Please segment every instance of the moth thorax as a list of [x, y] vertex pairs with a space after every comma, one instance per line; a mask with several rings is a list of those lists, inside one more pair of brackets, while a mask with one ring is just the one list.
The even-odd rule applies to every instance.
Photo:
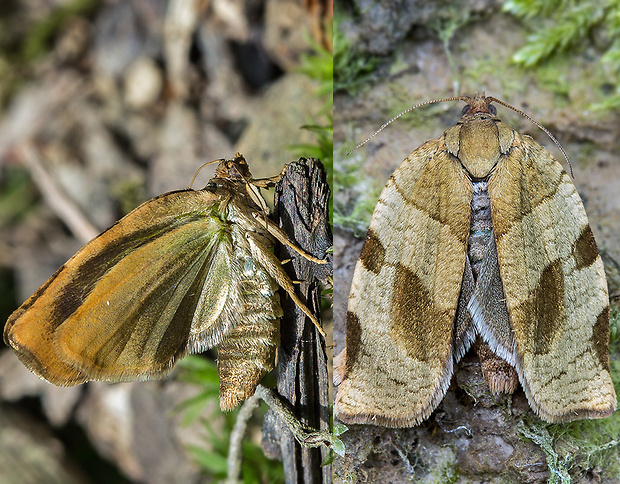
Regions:
[[498, 129], [496, 123], [493, 119], [475, 119], [464, 123], [460, 126], [458, 157], [467, 171], [473, 178], [478, 179], [486, 177], [491, 171], [498, 161], [501, 151], [500, 146]]
[[487, 247], [493, 235], [493, 226], [491, 216], [491, 204], [488, 192], [488, 184], [486, 180], [473, 182], [473, 195], [471, 203], [471, 213], [470, 232], [468, 244], [468, 255], [474, 276], [474, 280], [477, 280], [481, 268]]

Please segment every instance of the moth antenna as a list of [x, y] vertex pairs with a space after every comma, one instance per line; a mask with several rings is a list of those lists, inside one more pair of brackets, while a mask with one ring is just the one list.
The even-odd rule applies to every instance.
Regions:
[[347, 156], [365, 144], [371, 139], [383, 130], [393, 122], [402, 116], [420, 107], [431, 104], [436, 103], [450, 101], [461, 100], [465, 99], [462, 97], [452, 97], [448, 98], [434, 100], [426, 101], [413, 106], [402, 112], [385, 123], [376, 131], [362, 142], [360, 143], [347, 153]]
[[190, 190], [192, 186], [200, 171], [207, 166], [215, 163], [219, 163], [227, 160], [223, 159], [218, 159], [208, 162], [204, 163], [198, 168], [193, 177], [189, 186]]
[[571, 177], [574, 179], [574, 176], [571, 162], [566, 152], [562, 146], [549, 130], [525, 113], [511, 105], [504, 102], [496, 98], [491, 97], [484, 98], [490, 102], [494, 102], [502, 105], [510, 109], [524, 117], [543, 131], [544, 131], [560, 150], [564, 156], [568, 164]]
[[[534, 124], [549, 136], [549, 137], [559, 149], [565, 158], [569, 167], [570, 175], [574, 180], [574, 176], [571, 162], [566, 152], [560, 143], [549, 130], [525, 113], [511, 105], [504, 102], [494, 97], [486, 97], [483, 91], [482, 97], [489, 102], [495, 102], [516, 112]], [[402, 112], [385, 123], [377, 130], [347, 153], [347, 156], [365, 144], [371, 139], [378, 134], [393, 122], [402, 116], [420, 107], [435, 103], [460, 100], [465, 101], [472, 98], [461, 96], [456, 96], [454, 97], [426, 101], [415, 105]], [[478, 97], [477, 92], [475, 97]]]

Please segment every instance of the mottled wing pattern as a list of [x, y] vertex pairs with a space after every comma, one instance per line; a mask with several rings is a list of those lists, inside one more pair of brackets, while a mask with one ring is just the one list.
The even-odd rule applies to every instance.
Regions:
[[569, 177], [558, 162], [541, 146], [528, 137], [515, 133], [513, 149], [499, 162], [488, 183], [499, 266], [514, 338], [514, 348], [490, 346], [516, 368], [531, 406], [544, 419], [551, 422], [610, 415], [617, 404], [609, 372], [608, 349], [608, 295], [603, 265], [582, 203]]
[[343, 421], [353, 423], [369, 423], [394, 427], [410, 426], [427, 418], [446, 392], [453, 371], [452, 340], [453, 326], [464, 273], [470, 220], [471, 185], [457, 159], [449, 154], [443, 139], [428, 142], [412, 153], [393, 174], [382, 193], [374, 213], [363, 249], [355, 270], [347, 316], [347, 350], [340, 360], [337, 377], [342, 380], [336, 400], [336, 411]]

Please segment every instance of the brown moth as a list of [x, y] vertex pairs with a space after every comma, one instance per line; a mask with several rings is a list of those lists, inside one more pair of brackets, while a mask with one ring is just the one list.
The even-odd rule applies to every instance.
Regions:
[[520, 381], [532, 409], [548, 422], [607, 417], [615, 411], [616, 397], [609, 371], [609, 298], [603, 265], [579, 195], [563, 167], [542, 146], [499, 120], [492, 102], [505, 103], [483, 96], [456, 98], [466, 102], [460, 122], [441, 137], [426, 142], [405, 159], [389, 179], [376, 206], [352, 282], [346, 324], [346, 348], [335, 361], [336, 384], [340, 384], [334, 409], [343, 422], [399, 427], [415, 426], [430, 416], [447, 392], [455, 365], [476, 340], [484, 373], [492, 392], [513, 392]]
[[275, 353], [280, 339], [279, 322], [282, 312], [277, 290], [280, 286], [321, 330], [316, 320], [294, 292], [293, 284], [270, 249], [276, 238], [286, 241], [286, 235], [264, 215], [265, 202], [258, 188], [272, 184], [275, 179], [253, 180], [245, 159], [238, 152], [232, 160], [220, 160], [214, 176], [202, 191], [189, 189], [166, 193], [144, 203], [87, 244], [67, 262], [32, 296], [9, 317], [4, 332], [4, 341], [13, 348], [24, 365], [40, 377], [56, 385], [69, 386], [92, 380], [115, 382], [163, 377], [180, 357], [217, 347], [221, 409], [229, 410], [252, 395], [262, 377], [274, 367]]

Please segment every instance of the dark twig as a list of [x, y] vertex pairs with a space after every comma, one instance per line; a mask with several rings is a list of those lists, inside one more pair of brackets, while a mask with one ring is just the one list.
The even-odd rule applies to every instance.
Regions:
[[[319, 258], [329, 258], [329, 264], [317, 264], [306, 259], [285, 247], [279, 246], [276, 253], [280, 260], [293, 259], [284, 267], [292, 279], [300, 282], [296, 287], [300, 296], [310, 310], [320, 319], [320, 283], [330, 280], [332, 268], [331, 256], [326, 253], [333, 241], [328, 218], [329, 190], [321, 163], [313, 159], [307, 160], [303, 159], [288, 165], [284, 178], [276, 187], [276, 216], [279, 224], [292, 240], [305, 250]], [[326, 342], [318, 333], [312, 324], [293, 302], [283, 296], [282, 303], [284, 314], [281, 327], [281, 345], [278, 351], [278, 392], [287, 401], [297, 417], [304, 426], [324, 431], [329, 430], [330, 416], [329, 407], [327, 361], [325, 349]], [[263, 432], [276, 443], [279, 452], [266, 450], [270, 455], [280, 454], [284, 465], [286, 482], [302, 484], [331, 483], [331, 465], [320, 467], [328, 452], [328, 448], [304, 448], [297, 443], [292, 433], [269, 412]]]
[[229, 450], [227, 461], [227, 479], [226, 484], [236, 484], [241, 481], [240, 477], [241, 473], [242, 453], [242, 443], [245, 436], [249, 420], [254, 412], [258, 407], [260, 403], [260, 397], [257, 393], [244, 402], [240, 410], [230, 437]]

